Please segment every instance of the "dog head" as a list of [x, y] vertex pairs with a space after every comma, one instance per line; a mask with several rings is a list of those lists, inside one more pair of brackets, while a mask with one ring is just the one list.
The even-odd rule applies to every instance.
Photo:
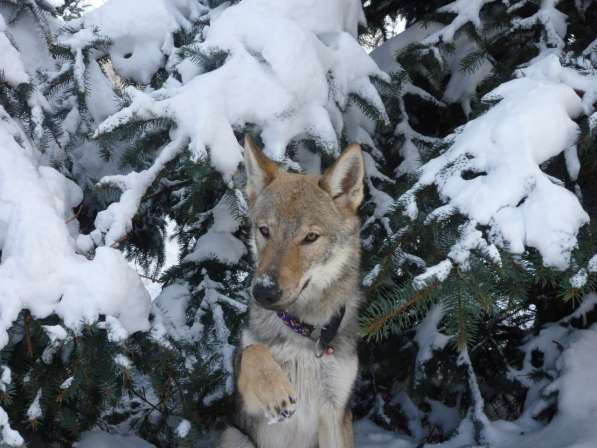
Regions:
[[275, 310], [285, 310], [298, 300], [309, 300], [320, 295], [331, 283], [340, 278], [347, 266], [358, 263], [359, 231], [360, 227], [357, 210], [363, 199], [364, 162], [360, 146], [350, 145], [333, 165], [321, 176], [290, 173], [277, 166], [247, 137], [245, 143], [245, 162], [247, 177], [246, 193], [249, 205], [252, 236], [252, 244], [256, 259], [256, 271], [252, 287], [253, 298], [263, 307]]

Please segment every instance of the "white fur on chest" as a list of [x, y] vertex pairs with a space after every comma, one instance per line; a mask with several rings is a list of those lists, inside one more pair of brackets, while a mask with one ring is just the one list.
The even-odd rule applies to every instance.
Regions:
[[[257, 440], [263, 444], [263, 448], [275, 447], [294, 448], [311, 448], [317, 446], [319, 425], [322, 410], [333, 408], [343, 411], [349, 399], [356, 376], [358, 367], [358, 358], [339, 358], [332, 354], [317, 358], [313, 349], [289, 343], [269, 347], [273, 357], [287, 374], [290, 381], [297, 393], [297, 409], [294, 415], [286, 421], [269, 425], [264, 416], [260, 421]], [[253, 343], [251, 335], [246, 331], [243, 335], [243, 346]]]

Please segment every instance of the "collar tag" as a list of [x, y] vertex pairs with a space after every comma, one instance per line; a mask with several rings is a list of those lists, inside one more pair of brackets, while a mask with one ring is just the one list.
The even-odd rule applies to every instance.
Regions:
[[335, 352], [335, 348], [331, 345], [323, 345], [321, 339], [318, 339], [315, 343], [315, 353], [317, 358], [320, 358], [324, 356], [324, 355], [329, 356], [333, 355]]
[[335, 348], [332, 344], [332, 340], [336, 337], [346, 310], [343, 306], [335, 316], [323, 326], [315, 326], [305, 323], [284, 311], [277, 312], [277, 315], [291, 330], [300, 335], [315, 341], [315, 353], [318, 358], [322, 357], [324, 354], [331, 355], [335, 353]]

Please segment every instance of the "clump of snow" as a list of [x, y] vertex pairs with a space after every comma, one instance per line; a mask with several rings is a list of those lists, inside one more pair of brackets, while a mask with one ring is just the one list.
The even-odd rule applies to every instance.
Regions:
[[75, 59], [73, 69], [74, 78], [79, 92], [83, 94], [86, 90], [85, 75], [86, 69], [84, 59], [83, 50], [89, 47], [100, 38], [96, 30], [88, 29], [84, 28], [72, 34], [63, 34], [58, 37], [57, 42], [59, 45], [70, 49]]
[[424, 272], [416, 276], [413, 280], [413, 284], [415, 288], [420, 289], [424, 288], [430, 285], [435, 282], [443, 282], [449, 275], [453, 267], [453, 263], [449, 260], [446, 259], [435, 265], [427, 268]]
[[191, 424], [188, 420], [184, 419], [177, 425], [175, 432], [179, 438], [183, 438], [187, 437], [191, 429]]
[[[594, 353], [597, 342], [597, 325], [584, 330], [577, 330], [567, 324], [570, 320], [594, 309], [597, 299], [596, 294], [590, 294], [584, 300], [579, 310], [561, 321], [547, 326], [524, 347], [525, 357], [523, 368], [512, 372], [512, 377], [529, 387], [524, 413], [516, 422], [494, 422], [493, 427], [496, 432], [495, 448], [506, 448], [514, 446], [518, 448], [534, 448], [593, 447], [597, 438], [597, 428], [594, 423], [597, 412], [597, 393], [593, 384], [597, 365], [597, 358]], [[555, 380], [545, 378], [532, 382], [529, 377], [534, 368], [531, 362], [532, 352], [539, 349], [543, 354], [543, 367]], [[533, 418], [545, 408], [557, 391], [557, 414], [547, 426], [537, 428], [537, 423]]]
[[105, 321], [98, 324], [98, 328], [103, 328], [107, 330], [107, 335], [110, 342], [118, 343], [122, 342], [127, 339], [129, 335], [128, 331], [124, 328], [118, 319], [112, 316], [106, 316]]
[[132, 361], [126, 356], [122, 354], [117, 354], [114, 358], [114, 362], [119, 366], [125, 369], [130, 369], [133, 365]]
[[481, 231], [477, 229], [477, 225], [475, 221], [470, 221], [460, 226], [460, 237], [450, 250], [447, 256], [463, 271], [468, 271], [470, 268], [469, 260], [472, 250], [477, 250], [498, 266], [501, 266], [501, 257], [497, 248], [492, 244], [488, 244]]
[[8, 446], [16, 447], [24, 445], [24, 441], [18, 432], [12, 429], [9, 423], [8, 416], [2, 407], [0, 407], [0, 433], [2, 437], [2, 442]]
[[152, 334], [153, 338], [165, 344], [165, 336], [168, 335], [176, 339], [193, 341], [196, 336], [200, 333], [198, 328], [186, 326], [186, 310], [190, 295], [189, 284], [181, 282], [176, 282], [165, 287], [158, 296], [154, 302], [154, 321], [152, 324]]
[[63, 340], [67, 338], [67, 333], [65, 329], [60, 325], [44, 325], [43, 328], [46, 334], [50, 340], [50, 343], [58, 342]]
[[43, 362], [47, 364], [50, 364], [54, 355], [62, 345], [63, 341], [67, 339], [68, 335], [65, 329], [60, 325], [55, 325], [51, 326], [47, 325], [42, 326], [49, 339], [49, 344], [45, 347], [41, 357]]
[[[181, 137], [175, 139], [164, 148], [152, 166], [143, 172], [133, 172], [126, 175], [117, 175], [107, 176], [102, 179], [102, 184], [112, 184], [118, 186], [123, 192], [119, 201], [110, 204], [108, 208], [97, 214], [95, 221], [96, 229], [104, 235], [105, 245], [112, 246], [116, 244], [132, 229], [132, 221], [146, 191], [155, 180], [162, 169], [169, 162], [186, 146], [186, 139]], [[89, 247], [86, 240], [81, 240], [82, 247]]]
[[544, 51], [553, 48], [563, 49], [565, 43], [564, 38], [567, 28], [567, 16], [556, 7], [560, 0], [545, 0], [541, 2], [540, 7], [536, 13], [528, 17], [523, 18], [519, 18], [513, 21], [514, 27], [529, 29], [540, 23], [544, 29], [543, 40], [540, 45], [540, 49]]
[[68, 378], [60, 385], [60, 389], [63, 390], [70, 388], [74, 380], [74, 377], [72, 376]]
[[[205, 270], [202, 272], [203, 280], [197, 289], [204, 292], [204, 298], [201, 305], [201, 313], [209, 312], [214, 321], [214, 330], [216, 341], [216, 345], [221, 356], [221, 363], [223, 368], [227, 375], [223, 388], [216, 389], [204, 398], [204, 402], [207, 406], [212, 402], [224, 396], [233, 392], [234, 388], [233, 362], [235, 349], [230, 340], [231, 332], [227, 326], [222, 305], [234, 308], [237, 312], [242, 313], [246, 312], [248, 306], [218, 292], [223, 289], [223, 285], [211, 279]], [[201, 338], [203, 335], [203, 328], [196, 337]]]
[[240, 228], [240, 223], [237, 218], [233, 215], [229, 204], [224, 198], [210, 211], [213, 218], [213, 224], [206, 233], [199, 238], [196, 242], [193, 251], [184, 258], [184, 261], [191, 262], [200, 262], [211, 258], [216, 259], [226, 264], [233, 265], [237, 263], [247, 253], [247, 249], [243, 242], [232, 234]]
[[433, 33], [443, 28], [442, 24], [435, 22], [428, 23], [416, 23], [406, 29], [401, 33], [390, 39], [383, 44], [373, 50], [370, 55], [382, 70], [388, 73], [397, 72], [403, 70], [396, 60], [396, 56], [411, 45], [422, 41]]
[[445, 312], [442, 303], [433, 306], [430, 310], [425, 318], [417, 327], [416, 334], [414, 340], [418, 343], [417, 360], [417, 364], [419, 367], [432, 358], [434, 350], [440, 350], [444, 348], [449, 341], [450, 337], [439, 332], [438, 328]]
[[5, 366], [1, 366], [2, 370], [2, 374], [0, 376], [0, 391], [2, 392], [6, 392], [7, 390], [7, 386], [11, 384], [12, 380], [12, 376], [10, 367]]
[[29, 77], [19, 53], [10, 40], [7, 34], [6, 24], [1, 13], [0, 15], [0, 54], [3, 56], [0, 59], [0, 71], [4, 80], [10, 85], [14, 87], [22, 83], [29, 83]]
[[468, 23], [472, 23], [477, 30], [481, 31], [482, 25], [480, 17], [480, 12], [482, 7], [494, 0], [458, 0], [443, 6], [437, 10], [439, 12], [456, 14], [456, 16], [449, 24], [438, 31], [432, 34], [423, 41], [424, 44], [435, 44], [440, 41], [450, 43], [454, 40], [455, 35], [462, 27]]
[[[576, 236], [580, 227], [590, 220], [575, 195], [542, 171], [540, 165], [575, 144], [579, 130], [573, 119], [582, 113], [581, 100], [572, 87], [563, 82], [571, 78], [569, 69], [562, 67], [556, 57], [547, 56], [537, 60], [522, 73], [521, 78], [504, 83], [485, 97], [500, 100], [490, 111], [465, 125], [453, 138], [449, 150], [422, 166], [420, 179], [399, 201], [415, 217], [417, 212], [415, 193], [426, 186], [435, 185], [442, 199], [460, 213], [482, 225], [489, 226], [491, 242], [516, 254], [522, 253], [528, 245], [535, 248], [542, 254], [544, 265], [564, 270], [569, 264], [571, 253], [577, 243]], [[463, 174], [476, 172], [476, 177], [465, 179]], [[571, 81], [577, 89], [582, 84], [576, 78]]]
[[110, 55], [113, 66], [120, 76], [144, 84], [149, 83], [154, 73], [162, 66], [164, 59], [170, 56], [173, 51], [172, 33], [180, 29], [189, 30], [192, 26], [192, 21], [198, 19], [205, 9], [200, 3], [190, 0], [109, 0], [101, 6], [85, 14], [81, 21], [83, 26], [89, 30], [97, 28], [100, 34], [110, 39], [112, 43], [110, 50]]
[[[22, 309], [28, 308], [34, 317], [43, 318], [54, 313], [62, 318], [65, 326], [77, 331], [83, 323], [94, 323], [101, 314], [117, 317], [128, 332], [148, 330], [149, 298], [137, 275], [128, 265], [121, 253], [111, 248], [99, 248], [91, 261], [75, 252], [76, 223], [71, 221], [73, 210], [82, 200], [82, 192], [77, 185], [52, 168], [39, 165], [40, 154], [30, 145], [26, 136], [0, 106], [0, 228], [0, 248], [2, 255], [0, 262], [0, 349], [8, 342], [7, 331]], [[49, 336], [58, 336], [54, 328]]]
[[572, 181], [576, 181], [578, 177], [580, 171], [581, 165], [579, 160], [578, 153], [576, 145], [573, 145], [564, 151], [566, 165], [569, 176]]
[[35, 420], [40, 418], [43, 414], [40, 403], [41, 398], [42, 394], [42, 389], [40, 388], [37, 392], [35, 397], [33, 401], [29, 407], [26, 413], [27, 417], [28, 417], [29, 421]]
[[381, 266], [380, 264], [376, 264], [373, 269], [369, 272], [365, 276], [362, 281], [362, 286], [366, 287], [370, 287], [378, 276], [381, 270]]
[[586, 283], [588, 279], [588, 273], [586, 269], [582, 268], [575, 275], [571, 277], [569, 281], [572, 287], [575, 288], [579, 289], [585, 286]]

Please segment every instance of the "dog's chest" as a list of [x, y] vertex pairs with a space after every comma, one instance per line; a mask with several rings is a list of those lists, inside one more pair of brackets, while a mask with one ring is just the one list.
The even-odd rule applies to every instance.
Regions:
[[319, 425], [322, 412], [332, 412], [337, 411], [343, 413], [351, 392], [357, 370], [357, 359], [349, 360], [332, 355], [325, 355], [321, 358], [316, 357], [314, 351], [303, 348], [278, 346], [272, 348], [273, 356], [287, 374], [297, 393], [297, 409], [295, 415], [287, 421], [272, 425], [262, 426], [262, 435], [274, 446], [289, 448], [309, 448], [317, 446]]
[[304, 397], [304, 401], [311, 409], [317, 404], [321, 405], [329, 404], [336, 407], [343, 406], [349, 397], [356, 374], [357, 364], [356, 360], [349, 360], [333, 355], [325, 355], [319, 358], [315, 356], [314, 350], [294, 347], [277, 347], [272, 349], [272, 353], [283, 369], [288, 375], [291, 383], [296, 387], [299, 398]]

